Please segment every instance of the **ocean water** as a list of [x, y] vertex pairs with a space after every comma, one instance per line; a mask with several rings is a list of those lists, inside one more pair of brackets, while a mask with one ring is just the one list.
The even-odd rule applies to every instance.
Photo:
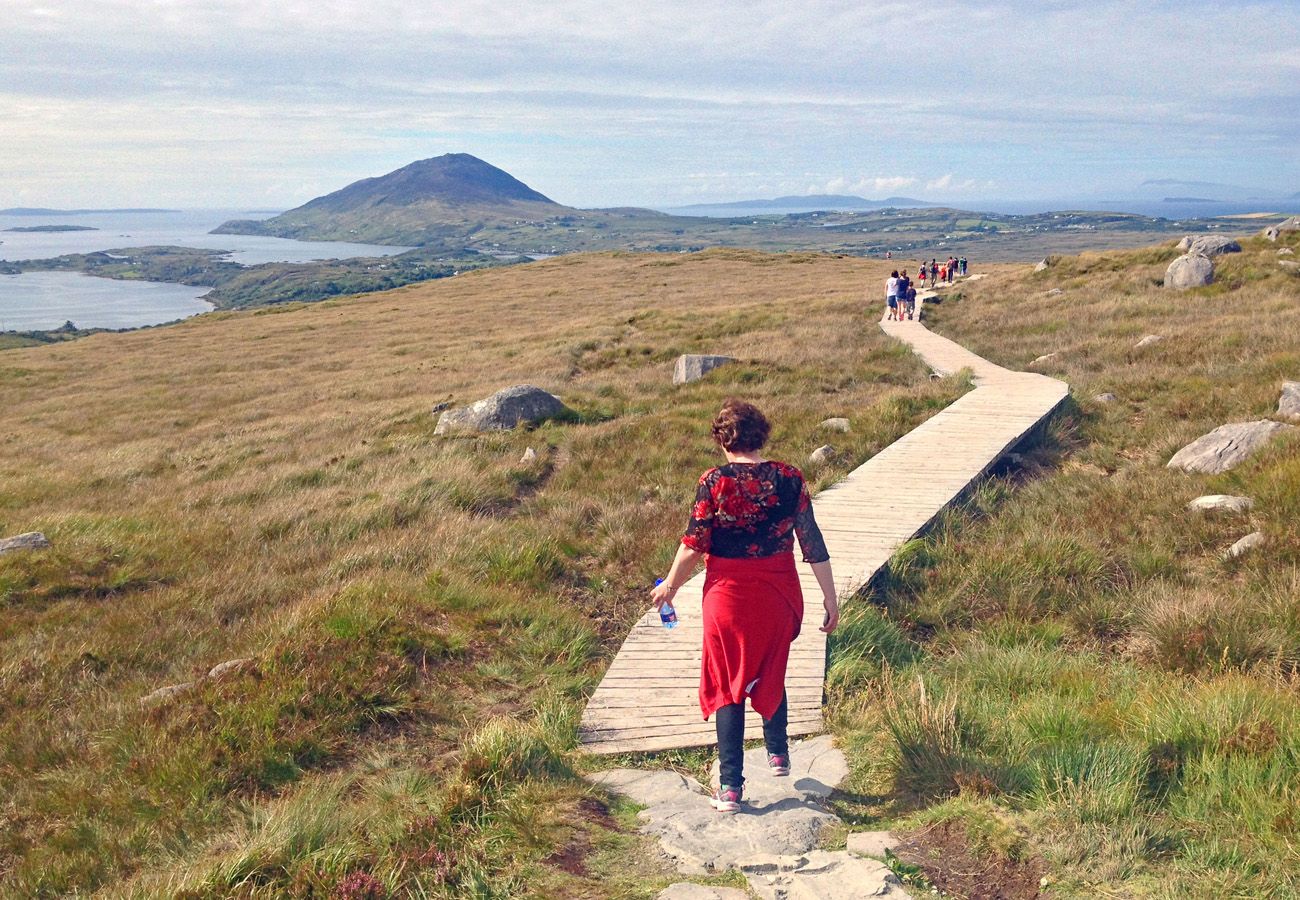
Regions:
[[[40, 259], [67, 254], [136, 247], [165, 245], [228, 250], [230, 259], [245, 265], [273, 262], [304, 262], [325, 259], [395, 255], [411, 248], [353, 243], [303, 241], [266, 237], [234, 235], [214, 235], [207, 233], [229, 219], [263, 219], [272, 216], [269, 212], [251, 213], [238, 210], [187, 210], [161, 213], [96, 213], [79, 215], [41, 216], [0, 215], [0, 260]], [[94, 227], [95, 231], [59, 232], [12, 232], [7, 229], [41, 225], [72, 225]]]
[[[237, 210], [191, 210], [159, 213], [95, 213], [79, 215], [35, 216], [0, 215], [0, 260], [41, 259], [65, 254], [164, 245], [226, 250], [232, 260], [248, 266], [268, 262], [292, 262], [395, 255], [411, 248], [340, 242], [313, 242], [256, 236], [214, 235], [207, 233], [226, 220], [268, 218], [272, 213], [253, 213]], [[69, 319], [81, 327], [124, 328], [157, 324], [187, 317], [213, 308], [201, 298], [208, 288], [140, 281], [119, 281], [63, 272], [32, 272], [14, 276], [0, 276], [0, 331], [56, 329]], [[6, 229], [42, 225], [73, 225], [94, 227], [95, 231], [57, 232], [13, 232]]]
[[132, 328], [169, 322], [211, 310], [213, 306], [200, 298], [209, 288], [152, 282], [119, 281], [71, 272], [32, 272], [18, 275], [0, 275], [0, 331], [52, 330], [69, 321], [82, 328]]
[[[1300, 213], [1300, 201], [1270, 200], [1249, 201], [1200, 201], [1149, 199], [1115, 200], [1078, 199], [1017, 201], [983, 200], [952, 201], [941, 205], [963, 210], [1011, 215], [1028, 215], [1064, 211], [1085, 211], [1109, 213], [1128, 213], [1183, 222], [1259, 212], [1274, 212], [1288, 215]], [[728, 218], [740, 218], [764, 215], [817, 211], [813, 206], [796, 210], [789, 208], [747, 208], [719, 204], [714, 206], [689, 210], [670, 207], [653, 207], [673, 214]], [[857, 210], [868, 213], [871, 209]]]

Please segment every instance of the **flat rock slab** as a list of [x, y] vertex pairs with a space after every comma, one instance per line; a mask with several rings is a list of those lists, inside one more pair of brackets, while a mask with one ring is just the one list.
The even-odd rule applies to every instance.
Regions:
[[656, 895], [656, 900], [749, 900], [750, 895], [742, 890], [734, 888], [709, 886], [686, 882], [680, 882], [671, 885]]
[[440, 416], [434, 432], [438, 435], [461, 431], [476, 432], [498, 431], [512, 429], [521, 424], [534, 424], [571, 412], [557, 397], [533, 385], [516, 385], [497, 392], [466, 407], [446, 410]]
[[733, 358], [725, 356], [713, 355], [684, 354], [677, 359], [674, 366], [673, 384], [683, 384], [692, 382], [702, 378], [711, 371], [724, 365], [735, 362]]
[[1165, 339], [1163, 335], [1153, 334], [1149, 334], [1140, 339], [1135, 345], [1135, 349], [1140, 349], [1145, 348], [1160, 342]]
[[846, 852], [813, 851], [798, 858], [777, 860], [747, 869], [746, 876], [752, 890], [763, 900], [857, 900], [874, 897], [907, 897], [900, 882], [883, 862], [856, 857]]
[[1182, 448], [1167, 463], [1168, 467], [1196, 473], [1217, 474], [1234, 468], [1273, 439], [1279, 432], [1291, 430], [1290, 426], [1268, 420], [1253, 422], [1231, 423], [1219, 427]]
[[798, 858], [814, 850], [823, 829], [839, 820], [822, 806], [821, 801], [848, 772], [843, 755], [832, 747], [828, 737], [822, 736], [791, 745], [791, 776], [777, 778], [768, 773], [764, 748], [756, 748], [745, 753], [744, 803], [739, 813], [723, 814], [713, 809], [703, 786], [677, 773], [663, 770], [614, 769], [597, 774], [592, 781], [647, 807], [638, 815], [644, 823], [640, 831], [658, 838], [662, 850], [683, 874], [704, 874], [771, 864], [775, 857]]
[[1277, 415], [1282, 418], [1300, 421], [1300, 381], [1288, 381], [1283, 383], [1278, 405]]
[[871, 831], [867, 832], [855, 832], [848, 835], [846, 843], [847, 852], [856, 856], [883, 859], [889, 851], [894, 850], [899, 844], [898, 838], [888, 831]]
[[1253, 507], [1253, 502], [1249, 497], [1228, 495], [1206, 495], [1194, 499], [1188, 503], [1188, 509], [1194, 511], [1223, 511], [1237, 513], [1249, 512]]
[[0, 554], [24, 550], [32, 550], [47, 549], [51, 547], [51, 543], [41, 532], [31, 532], [0, 540]]

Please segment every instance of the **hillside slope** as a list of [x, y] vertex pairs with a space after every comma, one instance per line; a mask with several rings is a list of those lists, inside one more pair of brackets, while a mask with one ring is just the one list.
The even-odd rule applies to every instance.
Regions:
[[[924, 367], [861, 321], [860, 284], [882, 277], [881, 265], [855, 260], [718, 251], [690, 256], [580, 256], [453, 278], [359, 298], [254, 313], [215, 313], [175, 326], [5, 354], [0, 370], [7, 422], [0, 462], [0, 534], [44, 530], [54, 550], [0, 556], [0, 835], [0, 897], [138, 890], [138, 896], [326, 896], [359, 872], [393, 889], [443, 896], [608, 896], [632, 880], [664, 877], [648, 856], [639, 874], [626, 871], [639, 846], [568, 772], [576, 711], [669, 557], [699, 471], [714, 461], [707, 423], [725, 396], [740, 391], [764, 404], [778, 423], [774, 452], [799, 461], [824, 441], [816, 423], [834, 414], [855, 416], [832, 479], [948, 402], [956, 387], [928, 382]], [[432, 406], [443, 399], [465, 403], [521, 381], [555, 390], [582, 418], [517, 433], [435, 439]], [[687, 389], [671, 386], [672, 359], [685, 351], [730, 353], [745, 362]], [[621, 861], [582, 877], [547, 859], [571, 841]], [[156, 687], [198, 682], [171, 699], [140, 705]], [[221, 679], [204, 677], [217, 662], [252, 660]], [[536, 464], [519, 462], [526, 447], [537, 449]]]

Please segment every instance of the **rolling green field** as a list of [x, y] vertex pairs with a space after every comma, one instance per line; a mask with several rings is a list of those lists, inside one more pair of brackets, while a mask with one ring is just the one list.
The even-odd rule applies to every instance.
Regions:
[[[175, 326], [7, 352], [0, 367], [8, 425], [0, 458], [0, 534], [43, 530], [55, 548], [0, 558], [0, 894], [223, 897], [651, 897], [673, 878], [634, 829], [634, 809], [589, 787], [580, 774], [599, 764], [574, 752], [576, 716], [671, 555], [698, 472], [715, 461], [706, 425], [725, 396], [755, 400], [777, 423], [772, 455], [799, 463], [823, 440], [818, 421], [848, 415], [841, 465], [815, 473], [822, 487], [960, 395], [962, 379], [931, 382], [923, 365], [873, 326], [886, 263], [823, 255], [717, 250], [687, 255], [581, 254], [320, 303], [207, 315]], [[1254, 239], [1221, 262], [1217, 285], [1176, 295], [1159, 286], [1172, 246], [1058, 258], [1045, 272], [999, 265], [927, 308], [932, 328], [1013, 369], [1053, 352], [1047, 371], [1071, 382], [1075, 401], [1019, 463], [999, 470], [925, 537], [906, 546], [872, 594], [850, 601], [830, 651], [827, 719], [854, 767], [835, 807], [851, 828], [893, 828], [923, 848], [954, 843], [986, 863], [1043, 879], [1047, 896], [1288, 897], [1300, 893], [1300, 699], [1300, 439], [1286, 438], [1225, 476], [1186, 476], [1163, 466], [1175, 449], [1221, 423], [1269, 416], [1282, 379], [1300, 380], [1300, 279], [1278, 266], [1277, 245]], [[552, 389], [578, 412], [574, 420], [482, 437], [434, 437], [433, 403], [470, 401], [520, 381]], [[685, 388], [670, 385], [671, 361], [682, 352], [723, 352], [742, 361]], [[1256, 505], [1247, 516], [1189, 514], [1186, 501], [1210, 492], [1248, 494]], [[692, 751], [622, 761], [700, 771], [709, 755]], [[1221, 558], [1227, 544], [1258, 528], [1268, 543], [1238, 562]], [[933, 854], [921, 868], [939, 886], [953, 875]], [[232, 658], [250, 661], [222, 678], [205, 673]], [[141, 703], [155, 688], [188, 683], [173, 696]], [[1132, 346], [1148, 332], [1166, 339], [1140, 351]]]

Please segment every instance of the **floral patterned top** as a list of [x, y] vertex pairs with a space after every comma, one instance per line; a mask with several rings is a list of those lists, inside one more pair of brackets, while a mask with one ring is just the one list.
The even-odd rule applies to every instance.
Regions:
[[699, 480], [695, 502], [682, 543], [694, 550], [725, 558], [763, 558], [791, 551], [797, 534], [805, 562], [814, 563], [829, 560], [829, 554], [815, 520], [808, 491], [801, 472], [795, 467], [777, 461], [766, 461], [759, 463], [731, 463], [706, 471]]

